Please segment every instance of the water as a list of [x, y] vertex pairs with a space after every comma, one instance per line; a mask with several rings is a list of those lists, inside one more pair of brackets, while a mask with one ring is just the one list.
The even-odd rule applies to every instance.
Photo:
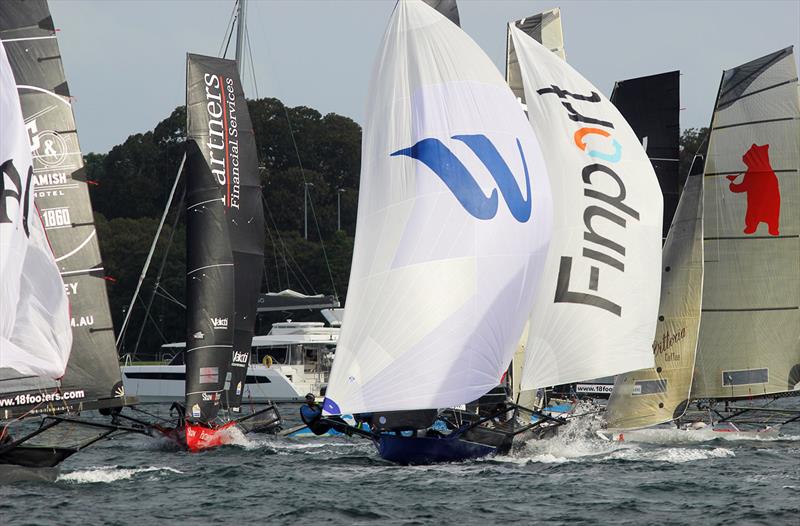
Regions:
[[[800, 424], [786, 425], [777, 439], [744, 440], [667, 430], [651, 430], [638, 435], [627, 433], [625, 443], [603, 441], [594, 434], [595, 422], [586, 420], [572, 424], [555, 439], [530, 443], [510, 456], [436, 466], [398, 467], [379, 460], [372, 445], [358, 438], [290, 439], [251, 435], [237, 437], [237, 445], [197, 454], [175, 451], [168, 443], [143, 436], [126, 436], [100, 443], [73, 456], [63, 464], [61, 477], [54, 483], [24, 483], [0, 487], [0, 525], [81, 524], [137, 525], [163, 520], [210, 524], [451, 524], [539, 523], [572, 524], [797, 524], [800, 511]], [[284, 415], [293, 419], [297, 405], [281, 407]]]

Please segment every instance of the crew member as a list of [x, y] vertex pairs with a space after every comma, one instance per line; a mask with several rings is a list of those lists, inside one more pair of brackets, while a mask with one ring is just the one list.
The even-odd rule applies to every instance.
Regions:
[[300, 409], [300, 413], [301, 419], [315, 435], [322, 435], [328, 432], [332, 428], [340, 432], [352, 437], [352, 428], [343, 420], [340, 417], [334, 416], [322, 418], [322, 409], [320, 405], [316, 403], [316, 398], [313, 393], [308, 393], [305, 397], [306, 402]]

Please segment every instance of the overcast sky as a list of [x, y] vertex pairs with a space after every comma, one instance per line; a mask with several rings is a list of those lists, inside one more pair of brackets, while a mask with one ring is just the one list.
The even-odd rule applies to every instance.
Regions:
[[[462, 27], [484, 50], [503, 73], [507, 22], [560, 6], [568, 61], [608, 96], [616, 80], [681, 69], [681, 127], [707, 126], [722, 71], [789, 45], [800, 46], [800, 1], [609, 1], [459, 0]], [[83, 152], [105, 152], [134, 133], [148, 131], [184, 101], [185, 52], [217, 55], [233, 8], [234, 0], [50, 0], [70, 90], [76, 98], [75, 109]], [[395, 0], [249, 0], [248, 24], [258, 91], [249, 75], [244, 78], [248, 98], [274, 96], [291, 106], [306, 105], [324, 113], [335, 112], [362, 123], [369, 76], [377, 49]]]

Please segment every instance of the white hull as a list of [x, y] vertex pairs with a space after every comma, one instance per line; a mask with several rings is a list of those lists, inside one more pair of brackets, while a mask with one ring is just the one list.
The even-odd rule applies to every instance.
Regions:
[[[319, 392], [319, 386], [315, 375], [305, 375], [302, 371], [302, 366], [273, 365], [269, 368], [263, 365], [251, 364], [248, 368], [242, 403], [289, 402], [302, 401], [307, 392]], [[143, 403], [183, 401], [185, 397], [185, 365], [129, 365], [122, 368], [125, 393], [136, 397]]]

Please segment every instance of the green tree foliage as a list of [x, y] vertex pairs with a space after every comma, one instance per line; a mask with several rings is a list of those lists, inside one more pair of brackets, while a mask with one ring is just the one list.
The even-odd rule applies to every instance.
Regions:
[[680, 161], [680, 175], [683, 181], [688, 174], [693, 159], [696, 154], [705, 154], [707, 147], [708, 128], [704, 127], [702, 128], [689, 128], [684, 130], [680, 137], [680, 149], [679, 153]]
[[[324, 115], [308, 107], [287, 108], [278, 99], [266, 98], [248, 102], [258, 149], [266, 218], [264, 290], [277, 291], [288, 288], [307, 293], [338, 294], [343, 302], [347, 286], [355, 225], [359, 175], [361, 128], [349, 118], [334, 114]], [[136, 285], [185, 148], [185, 107], [178, 107], [151, 131], [133, 135], [105, 155], [91, 154], [85, 156], [87, 177], [94, 181], [92, 197], [101, 249], [108, 275], [117, 280], [109, 285], [109, 295], [115, 327], [119, 330]], [[185, 228], [181, 214], [172, 242], [168, 243], [173, 219], [183, 206], [177, 203], [184, 186], [181, 182], [163, 231], [121, 347], [122, 352], [132, 352], [144, 320], [144, 303], [149, 300], [161, 260], [168, 251], [159, 289], [150, 312], [151, 320], [145, 324], [138, 353], [141, 357], [153, 354], [164, 341], [181, 341], [185, 339], [185, 310], [163, 296], [171, 295], [184, 303], [185, 283]], [[304, 239], [304, 190], [308, 184], [308, 240]], [[341, 201], [342, 231], [337, 231], [337, 195]]]

